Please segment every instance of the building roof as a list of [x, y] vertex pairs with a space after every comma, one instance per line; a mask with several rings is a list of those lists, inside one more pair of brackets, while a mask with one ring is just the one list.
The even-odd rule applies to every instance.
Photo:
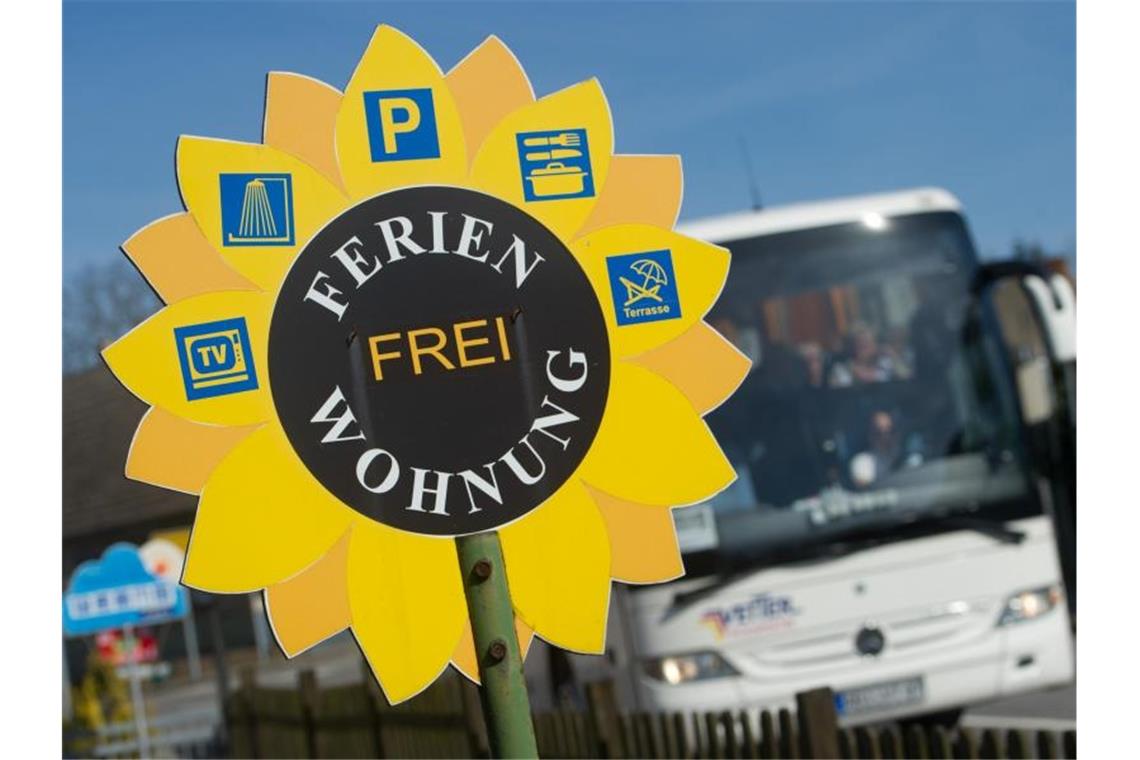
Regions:
[[126, 458], [134, 432], [147, 407], [122, 386], [101, 363], [90, 370], [65, 376], [63, 380], [63, 503], [62, 526], [65, 540], [157, 522], [169, 522], [181, 517], [190, 524], [197, 498], [127, 479], [124, 474]]

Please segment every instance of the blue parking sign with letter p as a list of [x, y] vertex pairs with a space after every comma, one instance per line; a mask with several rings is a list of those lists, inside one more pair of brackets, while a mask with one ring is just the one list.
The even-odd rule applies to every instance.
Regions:
[[440, 152], [432, 90], [428, 88], [368, 91], [363, 92], [364, 106], [372, 162], [400, 161], [416, 159], [439, 158]]

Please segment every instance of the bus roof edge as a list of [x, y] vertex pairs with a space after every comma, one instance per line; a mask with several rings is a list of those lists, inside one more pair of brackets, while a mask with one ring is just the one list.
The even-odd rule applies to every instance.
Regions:
[[834, 199], [799, 203], [701, 218], [679, 224], [679, 231], [689, 236], [717, 243], [733, 241], [754, 236], [861, 221], [874, 214], [886, 218], [916, 213], [946, 211], [960, 212], [963, 206], [950, 191], [935, 187], [923, 187], [892, 192], [843, 197]]

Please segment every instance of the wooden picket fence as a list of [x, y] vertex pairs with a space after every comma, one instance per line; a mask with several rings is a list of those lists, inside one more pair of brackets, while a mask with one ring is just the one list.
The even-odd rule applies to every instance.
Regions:
[[[831, 690], [823, 688], [797, 695], [797, 710], [679, 714], [621, 714], [616, 708], [612, 684], [602, 683], [587, 686], [587, 711], [558, 710], [533, 716], [538, 747], [541, 757], [607, 758], [1076, 758], [1076, 732], [981, 730], [888, 724], [850, 729], [838, 727]], [[252, 674], [244, 674], [242, 687], [231, 696], [227, 708], [227, 730], [232, 758], [439, 758], [488, 757], [487, 743], [476, 687], [450, 673], [420, 695], [401, 705], [390, 707], [370, 678], [358, 684], [320, 690], [312, 672], [303, 672], [296, 689], [267, 689], [254, 686]]]
[[269, 689], [255, 686], [252, 671], [243, 671], [241, 687], [227, 700], [227, 734], [232, 758], [355, 758], [378, 757], [435, 758], [485, 756], [486, 743], [476, 688], [457, 677], [442, 678], [412, 700], [396, 706], [389, 705], [370, 677], [358, 684], [320, 689], [311, 670], [300, 673], [297, 689]]

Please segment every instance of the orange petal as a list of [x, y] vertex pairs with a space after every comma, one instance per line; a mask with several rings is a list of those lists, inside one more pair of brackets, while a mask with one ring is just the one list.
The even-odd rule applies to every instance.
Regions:
[[577, 234], [582, 235], [605, 226], [628, 223], [640, 223], [672, 230], [681, 207], [683, 181], [680, 157], [675, 155], [615, 155], [611, 161], [606, 183], [591, 214]]
[[533, 87], [515, 56], [499, 38], [491, 35], [447, 73], [445, 80], [452, 93], [462, 121], [468, 156], [473, 157], [492, 128], [508, 114], [534, 100]]
[[272, 72], [267, 76], [265, 117], [263, 127], [263, 142], [298, 157], [318, 170], [338, 188], [342, 187], [335, 146], [335, 121], [342, 97], [340, 91], [320, 81], [303, 75], [283, 72]]
[[611, 576], [618, 580], [629, 583], [652, 583], [672, 580], [683, 575], [684, 571], [671, 511], [619, 499], [594, 489], [589, 489], [606, 525], [610, 540], [612, 555]]
[[266, 607], [271, 628], [283, 652], [290, 658], [347, 628], [351, 621], [346, 578], [349, 537], [348, 531], [321, 559], [296, 576], [265, 588]]
[[194, 423], [153, 406], [143, 417], [136, 431], [128, 454], [125, 473], [128, 478], [191, 494], [200, 493], [213, 470], [236, 445], [254, 430], [256, 426], [223, 426]]
[[534, 631], [526, 623], [516, 616], [515, 623], [516, 635], [518, 636], [521, 655], [524, 660], [527, 656], [534, 636]]
[[702, 415], [716, 408], [730, 397], [745, 379], [752, 365], [749, 359], [707, 323], [700, 321], [676, 338], [631, 360], [663, 377], [684, 394]]
[[256, 290], [255, 285], [229, 266], [218, 252], [203, 235], [191, 215], [184, 212], [159, 219], [140, 229], [122, 245], [122, 249], [166, 304], [208, 292], [224, 290]]

